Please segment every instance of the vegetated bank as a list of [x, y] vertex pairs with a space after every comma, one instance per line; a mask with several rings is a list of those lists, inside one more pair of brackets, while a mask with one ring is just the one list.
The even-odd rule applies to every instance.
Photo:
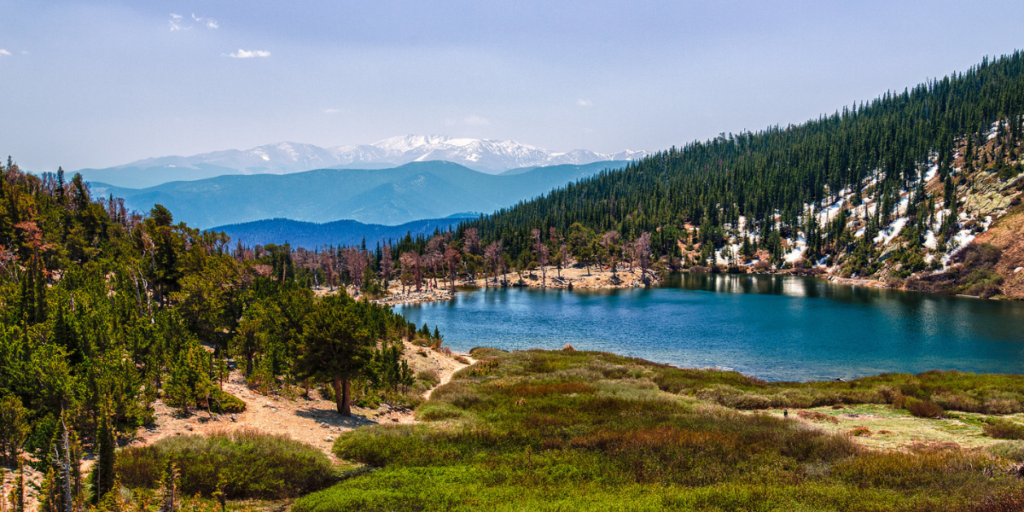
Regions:
[[[1022, 410], [1024, 377], [929, 372], [921, 375], [887, 375], [847, 382], [767, 383], [731, 372], [686, 370], [605, 353], [566, 351], [505, 352], [493, 349], [475, 349], [471, 354], [480, 361], [461, 372], [417, 409], [419, 425], [377, 426], [344, 434], [334, 443], [337, 456], [382, 468], [297, 500], [295, 512], [362, 510], [858, 510], [973, 511], [1017, 510], [1024, 501], [1024, 488], [1015, 471], [1024, 455], [1019, 442], [990, 443], [987, 449], [968, 449], [949, 444], [909, 443], [897, 450], [870, 450], [858, 442], [863, 436], [884, 437], [890, 434], [867, 427], [851, 427], [844, 433], [830, 433], [815, 427], [842, 412], [830, 408], [872, 404], [906, 416], [944, 416], [948, 419], [917, 419], [938, 425], [967, 424], [982, 436], [986, 417], [942, 410], [979, 409], [1001, 414]], [[997, 422], [992, 434], [1021, 430], [1018, 417]], [[755, 412], [765, 407], [789, 408], [788, 418]], [[827, 406], [798, 415], [795, 408]]]
[[[117, 509], [123, 490], [115, 479], [119, 447], [134, 440], [142, 428], [153, 425], [158, 402], [185, 418], [200, 412], [211, 420], [244, 410], [245, 402], [221, 389], [224, 380], [236, 366], [250, 392], [301, 397], [316, 391], [335, 400], [338, 414], [349, 415], [353, 404], [417, 402], [423, 389], [403, 354], [406, 341], [441, 350], [441, 333], [410, 324], [387, 308], [341, 294], [321, 297], [295, 279], [283, 263], [284, 251], [268, 251], [256, 258], [230, 252], [228, 237], [175, 223], [172, 213], [159, 205], [146, 214], [130, 212], [114, 197], [95, 199], [79, 175], [66, 182], [63, 172], [27, 175], [10, 158], [0, 170], [0, 467], [4, 467], [2, 482], [14, 488], [13, 505], [18, 509]], [[264, 444], [284, 453], [296, 450], [268, 438], [253, 441], [247, 437], [207, 445], [199, 459], [213, 457], [219, 449], [249, 454], [252, 446]], [[190, 468], [154, 467], [173, 499], [177, 472]], [[285, 494], [296, 492], [289, 484], [282, 484]], [[271, 484], [261, 479], [254, 488]], [[146, 500], [134, 503], [146, 510]]]

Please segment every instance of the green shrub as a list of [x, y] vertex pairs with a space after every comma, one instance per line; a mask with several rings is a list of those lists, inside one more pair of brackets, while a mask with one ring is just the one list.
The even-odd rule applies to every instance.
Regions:
[[1005, 442], [992, 445], [986, 448], [985, 451], [995, 456], [1011, 460], [1018, 463], [1024, 463], [1024, 443], [1009, 442]]
[[218, 389], [211, 393], [211, 401], [210, 406], [211, 412], [221, 414], [235, 414], [244, 412], [246, 407], [246, 403], [233, 395]]
[[323, 488], [334, 480], [332, 465], [325, 455], [317, 449], [282, 436], [277, 436], [250, 431], [237, 431], [229, 433], [219, 433], [209, 437], [191, 436], [180, 436], [165, 438], [152, 445], [128, 448], [118, 452], [115, 470], [122, 484], [129, 488], [157, 488], [169, 461], [175, 462], [180, 472], [180, 490], [185, 495], [198, 494], [209, 497], [215, 492], [218, 480], [222, 475], [227, 483], [224, 492], [229, 499], [283, 499], [297, 496]]
[[420, 370], [416, 375], [416, 379], [421, 382], [428, 387], [433, 387], [439, 384], [441, 380], [436, 371], [427, 369], [429, 370]]
[[464, 411], [448, 403], [429, 403], [416, 410], [416, 418], [421, 421], [436, 421], [448, 419], [459, 418], [465, 416]]
[[477, 349], [474, 357], [498, 359], [486, 375], [467, 375], [439, 388], [417, 411], [419, 425], [378, 425], [345, 433], [334, 442], [335, 455], [380, 469], [297, 500], [294, 512], [332, 512], [350, 510], [702, 510], [969, 511], [984, 498], [1019, 485], [1002, 456], [944, 448], [879, 453], [866, 450], [849, 436], [835, 435], [766, 414], [742, 413], [719, 404], [761, 408], [764, 403], [822, 405], [896, 402], [913, 405], [939, 395], [961, 403], [1016, 399], [1024, 390], [1024, 377], [931, 372], [919, 375], [891, 374], [846, 382], [766, 383], [731, 372], [685, 370], [597, 352], [495, 352]]

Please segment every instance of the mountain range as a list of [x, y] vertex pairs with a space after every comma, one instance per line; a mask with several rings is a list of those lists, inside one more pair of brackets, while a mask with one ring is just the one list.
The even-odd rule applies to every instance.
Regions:
[[396, 225], [422, 219], [437, 219], [460, 213], [492, 212], [538, 196], [606, 169], [620, 169], [629, 163], [621, 161], [599, 162], [583, 165], [562, 165], [539, 167], [524, 172], [505, 175], [485, 174], [451, 162], [430, 161], [411, 163], [388, 169], [322, 169], [291, 174], [227, 175], [193, 181], [178, 181], [141, 189], [124, 188], [98, 182], [91, 182], [93, 192], [98, 195], [124, 198], [128, 209], [148, 211], [157, 203], [174, 211], [175, 219], [203, 229], [224, 225], [278, 218], [320, 223], [346, 219], [369, 224]]
[[239, 242], [246, 246], [288, 243], [293, 248], [315, 249], [326, 245], [341, 246], [353, 246], [365, 241], [368, 247], [372, 248], [378, 243], [389, 239], [398, 241], [408, 235], [415, 237], [422, 235], [429, 237], [436, 230], [446, 230], [476, 216], [465, 214], [458, 214], [442, 219], [431, 219], [419, 220], [395, 226], [372, 224], [366, 224], [351, 220], [342, 220], [326, 223], [316, 223], [296, 221], [287, 219], [272, 219], [214, 227], [212, 231], [223, 232], [231, 237], [232, 243]]
[[190, 181], [225, 175], [286, 174], [324, 168], [377, 169], [394, 167], [412, 162], [449, 161], [479, 172], [497, 174], [514, 169], [558, 165], [582, 165], [603, 161], [629, 161], [645, 157], [647, 152], [627, 150], [609, 155], [581, 149], [564, 152], [554, 152], [517, 142], [440, 136], [407, 135], [385, 139], [372, 144], [339, 146], [330, 148], [291, 142], [265, 145], [246, 150], [227, 150], [188, 156], [170, 156], [145, 159], [114, 167], [99, 169], [86, 168], [78, 171], [88, 180], [129, 188], [145, 188], [173, 181]]

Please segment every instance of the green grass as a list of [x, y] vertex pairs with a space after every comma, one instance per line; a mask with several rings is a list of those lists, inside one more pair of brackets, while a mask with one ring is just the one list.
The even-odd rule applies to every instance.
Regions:
[[205, 436], [176, 436], [163, 439], [152, 445], [128, 448], [118, 452], [115, 469], [122, 485], [130, 489], [155, 489], [161, 484], [169, 462], [174, 461], [180, 473], [180, 489], [186, 495], [212, 496], [222, 476], [225, 483], [224, 491], [228, 499], [279, 499], [290, 498], [321, 489], [336, 481], [334, 469], [327, 457], [319, 450], [288, 438], [250, 431], [237, 431]]
[[885, 374], [857, 379], [846, 382], [830, 381], [804, 383], [782, 382], [768, 383], [733, 372], [658, 368], [653, 378], [659, 388], [672, 393], [683, 394], [714, 401], [725, 406], [749, 410], [775, 408], [810, 408], [838, 404], [897, 404], [901, 409], [908, 400], [912, 405], [917, 400], [929, 401], [946, 410], [992, 414], [1011, 414], [1024, 412], [1024, 375], [977, 374], [952, 371], [930, 371], [916, 375], [906, 374]]
[[711, 390], [735, 389], [732, 394], [772, 397], [791, 390], [842, 395], [880, 393], [876, 386], [922, 382], [930, 378], [952, 379], [950, 375], [893, 377], [870, 383], [768, 384], [728, 372], [693, 372], [603, 353], [526, 351], [511, 353], [482, 349], [472, 353], [481, 362], [460, 372], [417, 410], [421, 425], [374, 426], [340, 435], [333, 448], [339, 457], [381, 468], [296, 500], [293, 512], [320, 512], [354, 510], [820, 510], [948, 510], [979, 511], [996, 510], [1020, 496], [1020, 482], [1009, 472], [1011, 461], [994, 450], [990, 452], [922, 446], [900, 452], [871, 452], [847, 437], [807, 427], [804, 422], [726, 408]]

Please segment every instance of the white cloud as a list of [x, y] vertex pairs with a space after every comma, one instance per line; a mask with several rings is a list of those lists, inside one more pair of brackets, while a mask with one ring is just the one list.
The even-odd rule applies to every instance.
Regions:
[[171, 19], [169, 20], [170, 30], [171, 31], [189, 30], [192, 27], [184, 27], [181, 22], [182, 16], [177, 14], [171, 13], [170, 15]]
[[0, 49], [0, 56], [10, 56], [11, 54], [10, 52], [4, 49]]
[[191, 14], [191, 22], [184, 18], [182, 15], [171, 13], [169, 23], [171, 31], [186, 31], [191, 30], [196, 26], [204, 26], [209, 29], [215, 29], [219, 28], [219, 23], [215, 20], [211, 18], [207, 18], [199, 17], [194, 14]]
[[216, 29], [220, 27], [216, 20], [214, 20], [211, 18], [207, 18], [197, 17], [193, 12], [192, 17], [194, 21], [205, 26], [210, 29]]
[[338, 114], [342, 112], [342, 110], [334, 108], [328, 108], [324, 110], [324, 113], [329, 114]]
[[259, 50], [250, 51], [239, 49], [238, 51], [233, 53], [229, 54], [230, 57], [235, 58], [247, 58], [264, 57], [268, 57], [271, 55], [270, 52]]
[[578, 99], [576, 103], [578, 106], [585, 107], [589, 107], [593, 105], [593, 104], [590, 100], [584, 99]]

